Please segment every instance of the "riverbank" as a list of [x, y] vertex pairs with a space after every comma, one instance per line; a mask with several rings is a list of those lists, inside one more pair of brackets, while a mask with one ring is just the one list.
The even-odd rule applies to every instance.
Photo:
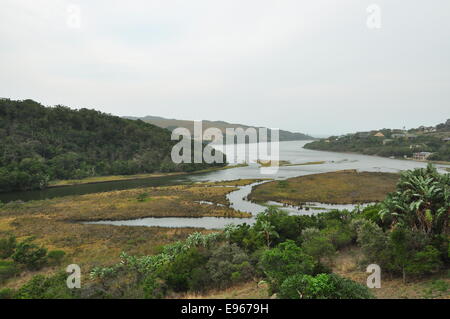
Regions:
[[310, 202], [317, 202], [329, 204], [350, 204], [374, 202], [383, 200], [386, 194], [394, 190], [399, 175], [392, 173], [358, 172], [354, 169], [334, 172], [309, 175], [291, 178], [286, 180], [269, 182], [256, 186], [249, 196], [249, 199], [258, 203], [264, 203], [270, 201], [274, 201], [290, 205], [300, 205]]
[[192, 174], [200, 174], [223, 170], [234, 168], [245, 167], [249, 165], [245, 163], [241, 163], [241, 164], [225, 166], [223, 167], [214, 167], [202, 170], [191, 172], [179, 172], [157, 173], [140, 174], [128, 175], [119, 175], [99, 176], [89, 177], [81, 179], [61, 180], [57, 180], [49, 182], [48, 188], [56, 187], [69, 186], [79, 185], [84, 184], [92, 184], [109, 182], [116, 181], [126, 181], [142, 179], [173, 176]]

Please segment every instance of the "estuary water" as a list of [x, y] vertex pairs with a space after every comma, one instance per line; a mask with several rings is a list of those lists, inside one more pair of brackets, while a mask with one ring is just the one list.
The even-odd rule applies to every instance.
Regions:
[[[256, 179], [267, 178], [281, 180], [294, 177], [347, 169], [356, 169], [360, 171], [383, 172], [397, 172], [410, 169], [426, 167], [426, 163], [406, 160], [402, 160], [355, 154], [307, 150], [302, 147], [309, 141], [291, 141], [287, 142], [280, 142], [280, 160], [290, 161], [293, 165], [311, 162], [324, 161], [323, 164], [288, 166], [282, 166], [272, 174], [263, 174], [257, 162], [245, 167], [239, 167], [202, 174], [198, 174], [143, 180], [104, 183], [100, 185], [94, 184], [89, 187], [83, 185], [67, 187], [67, 193], [71, 188], [72, 194], [76, 194], [88, 192], [101, 191], [139, 187], [165, 185], [170, 185], [189, 182], [218, 181], [241, 179]], [[148, 226], [171, 227], [188, 227], [214, 229], [220, 229], [229, 224], [238, 224], [245, 223], [252, 224], [255, 220], [254, 216], [266, 209], [266, 206], [247, 201], [247, 197], [253, 187], [259, 183], [242, 187], [228, 195], [231, 207], [237, 210], [252, 213], [253, 218], [233, 218], [201, 217], [197, 218], [169, 217], [158, 218], [153, 217], [130, 220], [89, 222], [93, 224], [107, 224], [121, 226]], [[291, 214], [311, 214], [326, 211], [332, 209], [353, 209], [355, 205], [329, 205], [318, 203], [309, 203], [316, 208], [281, 207]], [[442, 173], [450, 166], [444, 165], [436, 165]], [[281, 206], [278, 202], [269, 202], [270, 205]]]

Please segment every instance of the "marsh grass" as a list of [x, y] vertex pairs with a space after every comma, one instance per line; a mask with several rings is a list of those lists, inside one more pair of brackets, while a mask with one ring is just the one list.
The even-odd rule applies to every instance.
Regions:
[[307, 202], [318, 202], [332, 204], [349, 204], [356, 203], [375, 202], [383, 200], [387, 193], [394, 191], [399, 175], [391, 173], [363, 172], [358, 172], [354, 170], [341, 171], [303, 176], [288, 179], [284, 181], [275, 181], [262, 184], [255, 187], [249, 197], [252, 201], [261, 202], [274, 201], [294, 205], [300, 205]]
[[[20, 240], [33, 236], [37, 244], [42, 245], [50, 250], [63, 250], [66, 254], [65, 261], [81, 265], [83, 271], [89, 271], [92, 267], [109, 265], [118, 262], [120, 253], [124, 251], [133, 255], [151, 255], [158, 252], [161, 246], [183, 239], [196, 230], [205, 233], [212, 231], [190, 228], [132, 227], [122, 226], [81, 224], [80, 221], [135, 219], [147, 217], [192, 217], [209, 216], [228, 217], [249, 217], [248, 213], [238, 212], [229, 207], [229, 203], [226, 197], [228, 193], [237, 189], [236, 187], [211, 187], [206, 184], [159, 187], [152, 187], [64, 197], [37, 201], [7, 203], [0, 210], [0, 237], [12, 233]], [[7, 286], [14, 287], [20, 282], [36, 273], [26, 272], [19, 277], [7, 282]], [[223, 206], [196, 203], [196, 201], [209, 201]], [[49, 269], [43, 269], [40, 273], [45, 273]]]

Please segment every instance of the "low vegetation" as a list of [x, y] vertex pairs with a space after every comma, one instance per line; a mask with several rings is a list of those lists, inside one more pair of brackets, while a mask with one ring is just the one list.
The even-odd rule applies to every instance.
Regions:
[[328, 173], [324, 173], [297, 177], [281, 181], [276, 181], [265, 183], [255, 187], [249, 197], [252, 201], [259, 202], [276, 201], [282, 203], [293, 205], [301, 205], [308, 202], [317, 202], [333, 204], [342, 204], [376, 202], [383, 200], [388, 193], [394, 190], [400, 175], [389, 173], [359, 172], [352, 170], [347, 170]]
[[[68, 290], [62, 273], [35, 276], [15, 289], [0, 289], [0, 296], [7, 298], [165, 298], [202, 295], [207, 297], [209, 291], [225, 290], [248, 281], [255, 287], [264, 287], [267, 297], [303, 299], [361, 299], [390, 296], [367, 289], [362, 278], [351, 278], [349, 270], [336, 267], [338, 259], [350, 251], [356, 251], [360, 261], [353, 266], [366, 275], [365, 268], [368, 264], [375, 263], [381, 266], [383, 277], [406, 284], [419, 281], [414, 287], [422, 289], [421, 294], [411, 296], [425, 298], [441, 298], [449, 295], [449, 279], [446, 270], [449, 264], [449, 236], [448, 221], [450, 209], [450, 175], [439, 175], [433, 167], [402, 173], [396, 189], [380, 203], [352, 211], [336, 210], [311, 216], [293, 215], [271, 208], [258, 215], [254, 225], [242, 224], [228, 227], [221, 232], [195, 233], [174, 243], [162, 246], [152, 254], [136, 254], [122, 252], [118, 263], [91, 265], [89, 277], [85, 276], [81, 289]], [[2, 245], [5, 249], [5, 255], [10, 253], [14, 240], [7, 238]], [[2, 265], [7, 267], [10, 260], [5, 259]]]

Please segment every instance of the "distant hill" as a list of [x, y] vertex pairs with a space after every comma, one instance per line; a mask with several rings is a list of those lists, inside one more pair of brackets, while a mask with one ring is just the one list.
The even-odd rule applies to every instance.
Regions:
[[87, 109], [74, 110], [64, 106], [46, 107], [32, 100], [17, 101], [0, 98], [0, 191], [24, 190], [46, 187], [49, 180], [60, 179], [77, 179], [91, 176], [114, 175], [128, 175], [128, 174], [176, 171], [189, 171], [206, 168], [213, 165], [203, 163], [195, 164], [183, 163], [178, 165], [173, 163], [170, 157], [171, 150], [176, 141], [171, 141], [170, 131], [142, 121], [134, 121]]
[[[150, 123], [157, 126], [171, 130], [171, 131], [176, 128], [179, 127], [187, 128], [193, 135], [193, 121], [189, 120], [185, 120], [169, 119], [161, 117], [153, 116], [146, 116], [141, 118], [137, 117], [125, 117], [125, 118], [134, 120], [139, 119], [145, 122]], [[258, 128], [258, 127], [240, 124], [235, 124], [222, 121], [216, 121], [202, 120], [203, 130], [213, 127], [220, 129], [224, 133], [226, 128], [243, 128], [244, 130], [251, 127]], [[305, 134], [296, 132], [292, 132], [284, 130], [279, 130], [279, 137], [280, 141], [308, 140], [314, 140], [315, 138]]]

